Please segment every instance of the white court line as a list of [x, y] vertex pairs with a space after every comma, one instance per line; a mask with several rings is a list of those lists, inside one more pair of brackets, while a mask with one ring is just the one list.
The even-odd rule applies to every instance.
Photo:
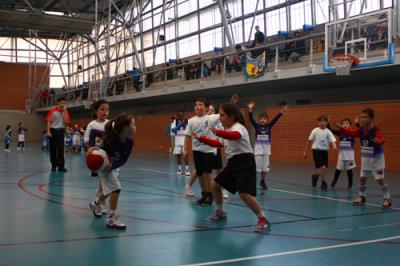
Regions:
[[[353, 202], [349, 200], [347, 200], [334, 198], [323, 196], [309, 194], [291, 191], [286, 190], [276, 189], [270, 188], [269, 190], [285, 193], [297, 195], [306, 196], [310, 197], [323, 199], [340, 202], [351, 203]], [[381, 209], [382, 207], [382, 206], [378, 204], [366, 203], [365, 205], [373, 207], [377, 207]], [[400, 210], [399, 208], [391, 208], [391, 210]]]
[[397, 239], [400, 239], [400, 235], [390, 237], [357, 242], [342, 244], [326, 246], [306, 249], [297, 250], [275, 253], [262, 255], [245, 257], [233, 259], [214, 261], [199, 263], [183, 265], [184, 266], [193, 266], [212, 265], [223, 264], [237, 262], [262, 259], [266, 258], [283, 256], [296, 254], [313, 252], [317, 251], [333, 249], [355, 246], [363, 245], [380, 242], [384, 242]]
[[382, 227], [386, 227], [391, 226], [400, 225], [400, 223], [389, 223], [391, 224], [386, 224], [374, 225], [362, 227], [359, 227], [359, 229], [368, 229]]
[[176, 174], [174, 174], [164, 171], [165, 172], [150, 169], [142, 168], [136, 168], [136, 170], [141, 170], [151, 172], [162, 174], [171, 175], [175, 175], [176, 177]]

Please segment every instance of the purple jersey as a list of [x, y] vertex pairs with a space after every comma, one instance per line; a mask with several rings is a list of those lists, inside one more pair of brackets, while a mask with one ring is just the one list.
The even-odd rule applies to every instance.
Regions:
[[262, 125], [258, 124], [254, 119], [251, 111], [249, 114], [250, 121], [254, 128], [255, 132], [255, 141], [254, 154], [256, 155], [271, 154], [271, 130], [272, 128], [282, 115], [282, 113], [280, 113], [273, 118], [271, 122], [266, 124], [267, 125]]
[[134, 145], [133, 139], [129, 138], [124, 142], [120, 141], [122, 140], [117, 139], [112, 141], [109, 145], [105, 145], [103, 141], [103, 148], [111, 159], [112, 163], [112, 169], [116, 169], [120, 167], [126, 163], [131, 153], [132, 149]]

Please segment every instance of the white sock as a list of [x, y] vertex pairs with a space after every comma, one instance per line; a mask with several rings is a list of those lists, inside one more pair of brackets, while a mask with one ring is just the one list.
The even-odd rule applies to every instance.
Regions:
[[263, 211], [260, 211], [257, 215], [258, 218], [265, 218], [266, 217]]
[[225, 212], [223, 206], [223, 204], [216, 204], [218, 210], [223, 211], [221, 212]]
[[186, 168], [186, 171], [189, 171], [189, 166], [187, 164], [185, 168]]
[[178, 170], [181, 171], [182, 170], [182, 166], [180, 165], [178, 165]]
[[108, 216], [109, 218], [113, 217], [116, 213], [116, 210], [108, 210]]

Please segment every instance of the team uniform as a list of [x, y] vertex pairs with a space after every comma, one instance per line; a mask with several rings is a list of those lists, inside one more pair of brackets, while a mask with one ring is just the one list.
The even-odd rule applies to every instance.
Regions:
[[105, 129], [105, 126], [109, 120], [104, 120], [106, 121], [100, 122], [96, 120], [91, 121], [87, 126], [84, 135], [84, 143], [89, 147], [100, 147], [102, 143], [101, 138], [103, 137]]
[[25, 133], [27, 130], [27, 128], [19, 127], [18, 130], [18, 141], [17, 150], [20, 150], [21, 147], [23, 151], [24, 149], [25, 151]]
[[[208, 145], [215, 147], [224, 147], [228, 161], [226, 166], [218, 176], [214, 180], [218, 185], [224, 188], [233, 194], [237, 192], [249, 194], [256, 197], [256, 179], [257, 175], [256, 170], [256, 164], [247, 129], [240, 123], [237, 122], [230, 127], [223, 130], [216, 130], [215, 135], [221, 139], [219, 140], [214, 140], [202, 135], [199, 140]], [[270, 230], [271, 226], [261, 211], [258, 215], [259, 221], [254, 230], [257, 232]], [[222, 203], [210, 218], [208, 220], [218, 221], [227, 219], [227, 214], [222, 210]]]
[[4, 137], [5, 150], [6, 152], [10, 152], [9, 145], [11, 144], [12, 138], [12, 130], [10, 129], [11, 130], [7, 130]]
[[173, 154], [176, 155], [182, 155], [184, 150], [184, 148], [185, 130], [188, 124], [188, 120], [186, 118], [182, 121], [181, 121], [177, 119], [171, 124], [171, 136], [174, 136], [175, 139], [174, 144]]
[[251, 111], [249, 114], [250, 121], [254, 128], [255, 132], [255, 139], [254, 152], [256, 163], [256, 168], [257, 172], [270, 172], [270, 166], [271, 144], [271, 129], [281, 117], [283, 113], [279, 113], [279, 114], [273, 118], [271, 122], [265, 125], [261, 125], [256, 122], [253, 117], [253, 113]]
[[76, 147], [81, 146], [81, 133], [79, 129], [80, 128], [73, 128], [72, 130], [73, 142], [73, 146]]
[[336, 142], [336, 139], [333, 134], [329, 129], [325, 128], [326, 129], [321, 129], [320, 127], [316, 127], [311, 133], [309, 137], [309, 141], [312, 141], [313, 159], [314, 159], [315, 167], [316, 168], [318, 169], [324, 166], [327, 168], [328, 166], [328, 154], [330, 143], [332, 143]]
[[[206, 173], [210, 174], [214, 168], [216, 159], [217, 149], [213, 147], [208, 146], [196, 139], [192, 138], [192, 143], [193, 157], [196, 171], [198, 175], [202, 175]], [[188, 124], [185, 130], [184, 134], [191, 137], [193, 131], [197, 134], [202, 135], [208, 137], [215, 138], [215, 136], [210, 129], [210, 126], [215, 128], [219, 120], [219, 114], [213, 115], [205, 115], [201, 117], [197, 116], [193, 117], [189, 119]]]

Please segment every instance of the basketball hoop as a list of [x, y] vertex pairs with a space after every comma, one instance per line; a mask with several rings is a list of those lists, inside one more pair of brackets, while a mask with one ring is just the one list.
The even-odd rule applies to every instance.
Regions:
[[348, 76], [350, 75], [350, 71], [353, 65], [354, 66], [355, 66], [359, 64], [359, 58], [355, 56], [351, 55], [343, 54], [345, 55], [337, 55], [333, 56], [333, 62], [336, 68], [336, 75], [339, 76]]

